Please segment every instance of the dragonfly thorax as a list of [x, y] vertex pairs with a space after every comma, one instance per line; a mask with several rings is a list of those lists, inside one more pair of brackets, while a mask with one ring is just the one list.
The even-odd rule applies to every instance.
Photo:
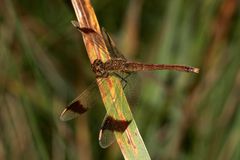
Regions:
[[92, 66], [92, 70], [96, 75], [96, 77], [100, 77], [104, 78], [108, 77], [109, 73], [107, 72], [105, 68], [105, 64], [99, 59], [97, 59], [93, 62]]

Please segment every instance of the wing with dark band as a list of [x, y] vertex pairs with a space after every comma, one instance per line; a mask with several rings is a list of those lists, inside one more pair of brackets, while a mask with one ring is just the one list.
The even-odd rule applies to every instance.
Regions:
[[[98, 34], [96, 31], [91, 28], [84, 27], [80, 27], [78, 21], [71, 21], [74, 27], [76, 27], [80, 32], [94, 36], [93, 40], [92, 38], [92, 43], [93, 43], [106, 54], [109, 53], [111, 58], [119, 58], [126, 59], [118, 50], [114, 42], [110, 36], [105, 30], [103, 27], [101, 30], [101, 34], [103, 35]], [[107, 49], [107, 50], [105, 49], [104, 44], [106, 45]]]
[[131, 120], [127, 121], [128, 120], [119, 120], [115, 119], [107, 114], [106, 114], [102, 124], [101, 127], [101, 129], [99, 133], [99, 143], [102, 148], [106, 148], [110, 146], [115, 140], [114, 132], [118, 132], [123, 133], [127, 128], [131, 122]]
[[60, 119], [63, 121], [67, 121], [75, 118], [80, 115], [84, 113], [91, 107], [93, 107], [100, 98], [100, 96], [96, 82], [93, 82], [84, 92], [70, 103], [63, 111], [60, 116]]

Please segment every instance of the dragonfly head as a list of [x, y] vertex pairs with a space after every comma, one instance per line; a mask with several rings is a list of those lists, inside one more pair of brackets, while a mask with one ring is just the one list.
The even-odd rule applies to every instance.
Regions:
[[97, 75], [95, 76], [98, 77], [104, 78], [108, 77], [108, 73], [105, 68], [105, 64], [99, 59], [96, 59], [92, 64], [92, 68], [93, 72]]

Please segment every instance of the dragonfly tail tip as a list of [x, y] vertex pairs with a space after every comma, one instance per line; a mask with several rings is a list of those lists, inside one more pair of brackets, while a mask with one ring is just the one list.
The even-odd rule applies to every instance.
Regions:
[[193, 72], [195, 73], [199, 73], [200, 69], [198, 68], [193, 68]]

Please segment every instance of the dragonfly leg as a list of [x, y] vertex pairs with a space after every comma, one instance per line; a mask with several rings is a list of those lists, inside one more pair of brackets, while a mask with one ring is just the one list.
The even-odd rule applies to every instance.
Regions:
[[123, 90], [125, 88], [127, 84], [127, 80], [126, 80], [124, 76], [124, 78], [117, 73], [113, 73], [113, 75], [121, 79], [121, 83], [124, 82], [123, 86]]
[[125, 83], [123, 87], [124, 90], [127, 85], [127, 80], [126, 80], [131, 74], [127, 72], [126, 74], [127, 74], [123, 79]]
[[126, 82], [126, 79], [132, 74], [129, 72], [125, 72], [127, 75], [122, 79], [125, 79]]
[[126, 74], [128, 74], [124, 77], [120, 76], [118, 73], [114, 73], [115, 76], [121, 79], [121, 83], [124, 82], [123, 87], [124, 90], [127, 85], [127, 80], [126, 80], [130, 75], [131, 74], [127, 72]]

